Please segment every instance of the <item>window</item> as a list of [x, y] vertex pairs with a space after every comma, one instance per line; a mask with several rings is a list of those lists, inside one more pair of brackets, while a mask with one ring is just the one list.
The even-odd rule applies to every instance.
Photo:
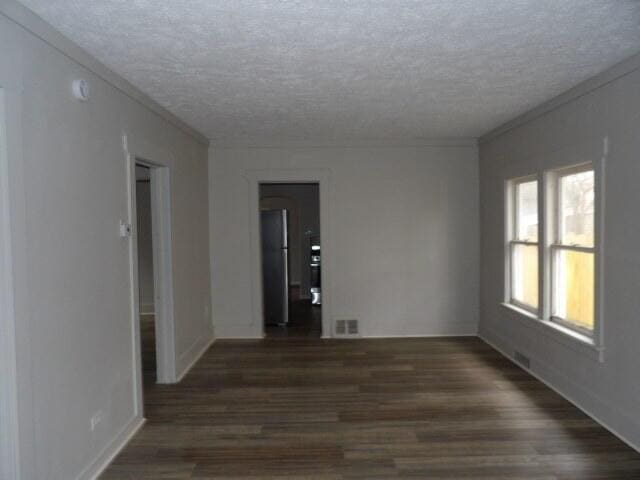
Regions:
[[551, 319], [575, 330], [591, 335], [594, 329], [595, 251], [594, 220], [595, 216], [595, 180], [594, 171], [591, 165], [558, 171], [552, 176], [555, 203], [550, 210], [555, 216], [553, 220], [553, 236], [551, 246]]
[[538, 238], [538, 181], [534, 178], [526, 178], [512, 181], [510, 191], [512, 199], [511, 218], [511, 233], [508, 247], [510, 260], [510, 303], [537, 313], [539, 305], [539, 290], [538, 257], [539, 253]]
[[[602, 290], [597, 274], [597, 253], [601, 236], [596, 226], [596, 220], [600, 214], [598, 208], [597, 169], [590, 163], [550, 171], [508, 181], [506, 219], [507, 237], [505, 259], [507, 263], [505, 302], [509, 305], [526, 310], [548, 325], [579, 340], [595, 345], [599, 349], [601, 340], [597, 310], [597, 292]], [[544, 183], [539, 182], [537, 178], [544, 178]], [[543, 209], [539, 211], [538, 205], [544, 205]]]

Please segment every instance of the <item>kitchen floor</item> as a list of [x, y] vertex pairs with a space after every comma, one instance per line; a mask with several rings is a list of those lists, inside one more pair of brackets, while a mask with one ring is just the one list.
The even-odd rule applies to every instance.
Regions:
[[188, 480], [223, 479], [338, 480], [407, 478], [424, 479], [616, 480], [640, 478], [640, 455], [567, 401], [475, 337], [443, 338], [334, 340], [311, 339], [217, 340], [178, 385], [145, 384], [145, 425], [102, 476], [102, 480]]
[[285, 326], [269, 325], [265, 327], [265, 336], [268, 338], [319, 338], [322, 334], [322, 330], [321, 305], [312, 305], [309, 299], [301, 299], [299, 293], [299, 287], [290, 288], [289, 324]]

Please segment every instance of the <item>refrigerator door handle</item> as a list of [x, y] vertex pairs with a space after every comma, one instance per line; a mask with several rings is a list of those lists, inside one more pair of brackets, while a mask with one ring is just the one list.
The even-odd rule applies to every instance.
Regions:
[[289, 291], [288, 268], [288, 248], [283, 246], [282, 251], [283, 262], [284, 268], [284, 288], [283, 297], [284, 324], [288, 326], [289, 320]]
[[284, 209], [281, 211], [282, 219], [282, 243], [284, 249], [288, 248], [288, 216], [287, 211], [288, 210]]

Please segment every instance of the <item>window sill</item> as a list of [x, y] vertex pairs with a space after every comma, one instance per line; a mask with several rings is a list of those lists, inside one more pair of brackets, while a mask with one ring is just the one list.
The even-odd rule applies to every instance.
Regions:
[[545, 336], [553, 341], [600, 362], [604, 362], [604, 349], [601, 345], [597, 345], [593, 338], [582, 334], [557, 323], [539, 318], [538, 316], [531, 312], [509, 303], [501, 303], [501, 306], [510, 312], [513, 318], [521, 321], [526, 325], [535, 329]]

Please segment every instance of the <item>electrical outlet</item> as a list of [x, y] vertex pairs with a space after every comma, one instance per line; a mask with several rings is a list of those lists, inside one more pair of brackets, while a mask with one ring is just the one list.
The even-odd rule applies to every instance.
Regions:
[[102, 415], [103, 415], [102, 411], [97, 411], [91, 418], [90, 422], [91, 426], [91, 431], [94, 431], [97, 426], [102, 420]]

